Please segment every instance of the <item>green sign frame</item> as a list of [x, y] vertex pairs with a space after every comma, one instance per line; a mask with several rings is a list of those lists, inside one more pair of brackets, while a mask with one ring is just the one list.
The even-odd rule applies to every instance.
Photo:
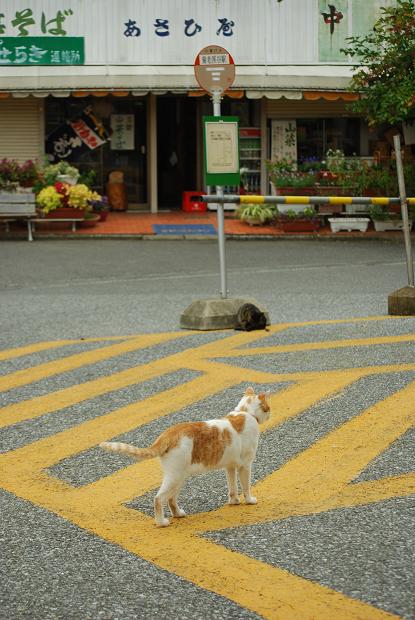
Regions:
[[222, 185], [239, 186], [240, 182], [239, 139], [239, 117], [235, 116], [203, 116], [204, 168], [205, 185]]
[[72, 65], [83, 65], [85, 62], [85, 52], [84, 37], [65, 37], [51, 36], [37, 37], [27, 36], [25, 37], [0, 37], [0, 67], [9, 66], [30, 66], [49, 65], [53, 66]]

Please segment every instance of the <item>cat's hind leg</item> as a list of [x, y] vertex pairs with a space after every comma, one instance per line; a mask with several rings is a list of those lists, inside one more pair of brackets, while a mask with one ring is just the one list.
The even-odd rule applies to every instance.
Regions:
[[241, 484], [245, 498], [245, 502], [248, 504], [257, 504], [257, 499], [253, 496], [251, 494], [250, 480], [251, 474], [251, 464], [245, 465], [240, 467], [238, 471]]
[[238, 495], [238, 489], [236, 471], [236, 467], [227, 467], [226, 470], [227, 479], [228, 487], [228, 503], [231, 505], [236, 505], [241, 504]]
[[155, 521], [157, 526], [162, 527], [167, 527], [170, 523], [169, 519], [165, 517], [164, 508], [167, 502], [169, 497], [174, 493], [175, 487], [172, 483], [172, 481], [165, 477], [162, 482], [161, 486], [154, 499], [154, 507]]
[[177, 500], [178, 496], [178, 492], [176, 492], [176, 494], [168, 499], [168, 504], [173, 517], [177, 518], [181, 518], [186, 516], [186, 512], [178, 505]]

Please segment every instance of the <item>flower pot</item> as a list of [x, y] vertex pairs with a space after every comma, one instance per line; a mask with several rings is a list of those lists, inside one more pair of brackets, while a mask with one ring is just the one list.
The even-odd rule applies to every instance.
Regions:
[[343, 212], [343, 204], [320, 204], [322, 205], [318, 205], [318, 213], [322, 215], [327, 214], [339, 214]]
[[250, 225], [251, 226], [256, 226], [267, 225], [267, 222], [263, 222], [261, 219], [253, 217], [247, 217], [241, 220], [241, 221]]
[[293, 196], [306, 196], [315, 195], [315, 187], [299, 187], [287, 186], [285, 187], [275, 187], [275, 191], [276, 195], [280, 195], [282, 196], [286, 195]]
[[[379, 232], [390, 231], [403, 230], [403, 221], [399, 219], [393, 219], [389, 220], [373, 220], [375, 230]], [[412, 222], [413, 221], [409, 220], [409, 231], [412, 227]]]
[[78, 224], [82, 228], [89, 228], [95, 226], [100, 220], [100, 214], [90, 213], [83, 221]]
[[78, 177], [77, 177], [70, 175], [61, 174], [56, 176], [57, 181], [68, 184], [69, 185], [76, 185], [77, 183]]
[[40, 211], [39, 216], [46, 219], [57, 219], [80, 218], [84, 218], [85, 212], [84, 210], [78, 209], [71, 207], [60, 207], [47, 213], [42, 213], [44, 212]]
[[98, 221], [106, 221], [106, 220], [108, 216], [109, 210], [105, 209], [107, 210], [103, 210], [97, 211], [93, 210], [92, 213], [99, 215], [100, 220]]
[[320, 224], [319, 220], [314, 219], [294, 219], [292, 220], [280, 220], [280, 226], [284, 232], [314, 232], [318, 230]]
[[366, 232], [368, 227], [369, 222], [369, 218], [328, 218], [330, 226], [332, 232], [348, 231], [357, 230], [361, 232]]
[[351, 196], [355, 194], [354, 188], [350, 187], [336, 186], [327, 186], [317, 185], [315, 188], [315, 194], [321, 196]]

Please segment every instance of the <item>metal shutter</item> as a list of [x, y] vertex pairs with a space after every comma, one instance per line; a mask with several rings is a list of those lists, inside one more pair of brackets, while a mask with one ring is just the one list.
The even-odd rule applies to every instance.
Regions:
[[4, 100], [0, 100], [0, 158], [7, 158], [16, 159], [22, 162], [29, 159], [36, 160], [43, 164], [44, 150], [44, 142], [43, 101], [35, 98], [20, 99], [11, 97]]

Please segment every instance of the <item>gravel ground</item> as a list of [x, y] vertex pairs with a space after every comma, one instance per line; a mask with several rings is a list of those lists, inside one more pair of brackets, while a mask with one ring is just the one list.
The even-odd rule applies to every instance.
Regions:
[[[69, 356], [113, 345], [127, 335], [177, 330], [178, 339], [121, 355], [2, 392], [2, 407], [17, 404], [137, 366], [136, 384], [0, 429], [0, 452], [9, 453], [71, 428], [76, 433], [83, 423], [182, 384], [185, 391], [199, 373], [185, 367], [141, 383], [139, 366], [233, 335], [231, 331], [186, 335], [178, 329], [180, 313], [196, 298], [217, 297], [219, 288], [217, 244], [210, 241], [84, 241], [10, 242], [0, 244], [1, 348], [6, 350], [43, 341], [100, 337], [103, 342], [78, 342], [0, 362], [0, 376], [31, 368]], [[379, 374], [367, 375], [340, 392], [322, 400], [262, 434], [252, 481], [258, 482], [373, 405], [412, 384], [415, 370], [385, 372], [387, 364], [415, 364], [415, 344], [408, 342], [254, 355], [256, 347], [415, 334], [415, 317], [386, 319], [388, 294], [406, 284], [403, 246], [394, 242], [355, 241], [319, 241], [227, 242], [228, 282], [232, 296], [252, 296], [268, 307], [273, 324], [340, 319], [340, 324], [305, 324], [267, 337], [241, 348], [241, 357], [219, 357], [228, 365], [277, 373], [320, 372], [371, 365], [379, 367]], [[254, 618], [260, 617], [229, 600], [166, 571], [44, 509], [0, 489], [0, 579], [0, 618], [7, 620], [96, 620]], [[415, 619], [414, 584], [414, 494], [365, 505], [207, 533], [207, 537], [219, 544], [409, 620]], [[187, 420], [203, 420], [221, 415], [234, 407], [247, 383], [241, 380], [240, 384], [199, 399], [171, 414], [112, 438], [142, 446], [148, 444], [171, 423]], [[131, 460], [93, 448], [76, 453], [49, 467], [47, 474], [78, 489], [129, 466]], [[406, 431], [363, 469], [351, 484], [403, 475], [414, 472], [414, 429]], [[214, 511], [227, 501], [224, 472], [213, 472], [188, 481], [183, 490], [183, 507], [190, 513]], [[127, 503], [128, 509], [152, 515], [153, 490]], [[255, 386], [281, 394], [293, 384], [287, 381]], [[387, 320], [371, 321], [375, 315]], [[346, 320], [362, 316], [356, 323]]]

